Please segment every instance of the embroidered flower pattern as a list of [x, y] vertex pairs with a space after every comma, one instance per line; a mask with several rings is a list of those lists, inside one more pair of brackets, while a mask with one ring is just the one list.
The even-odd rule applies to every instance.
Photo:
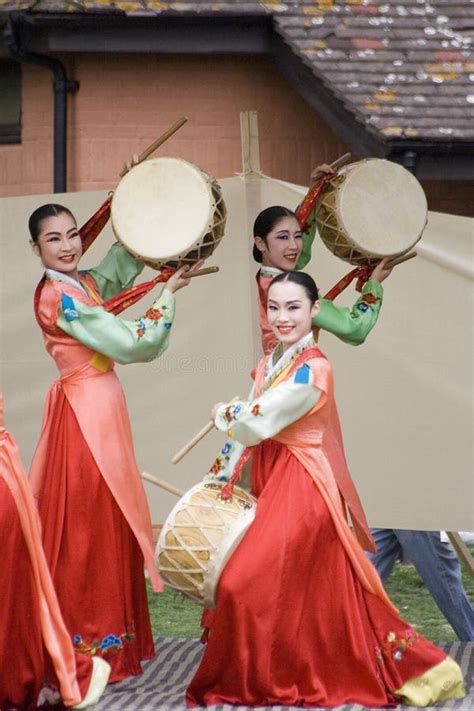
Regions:
[[380, 297], [377, 296], [371, 293], [366, 293], [362, 295], [362, 300], [368, 304], [372, 305], [376, 304], [380, 301]]
[[123, 648], [125, 642], [131, 642], [135, 640], [135, 634], [125, 633], [119, 636], [110, 633], [104, 637], [101, 641], [95, 640], [90, 643], [84, 641], [81, 635], [77, 634], [73, 636], [73, 643], [76, 650], [77, 651], [84, 654], [97, 655], [115, 654]]
[[391, 631], [387, 634], [386, 643], [382, 649], [376, 645], [374, 648], [375, 655], [378, 663], [383, 665], [384, 661], [384, 656], [390, 656], [397, 662], [401, 661], [406, 650], [415, 643], [418, 636], [417, 632], [412, 628], [407, 628], [403, 636], [397, 637], [395, 632]]
[[226, 422], [230, 423], [231, 421], [236, 419], [236, 415], [242, 410], [241, 405], [237, 404], [238, 405], [229, 405], [225, 410], [223, 415]]
[[143, 319], [140, 319], [138, 323], [138, 328], [137, 326], [136, 332], [138, 336], [138, 338], [140, 338], [144, 336], [147, 329], [147, 325]]
[[219, 455], [215, 460], [209, 471], [214, 475], [217, 475], [224, 467], [222, 461], [222, 459]]
[[157, 321], [163, 318], [163, 314], [161, 310], [159, 309], [149, 308], [145, 314], [145, 317], [151, 320]]

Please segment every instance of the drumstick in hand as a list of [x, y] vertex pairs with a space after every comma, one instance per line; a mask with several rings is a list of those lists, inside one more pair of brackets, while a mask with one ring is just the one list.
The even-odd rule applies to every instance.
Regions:
[[[328, 165], [333, 169], [335, 173], [341, 166], [350, 161], [351, 155], [350, 153], [346, 153]], [[311, 173], [310, 179], [314, 184], [317, 180], [324, 175], [324, 171], [319, 171]]]
[[186, 278], [191, 278], [208, 274], [215, 273], [219, 271], [219, 267], [215, 266], [208, 266], [210, 267], [205, 267], [196, 271], [192, 271], [192, 268], [190, 271], [185, 274]]
[[[138, 157], [137, 164], [142, 162], [148, 158], [152, 153], [175, 133], [188, 121], [188, 117], [183, 117], [178, 121], [157, 139], [141, 153]], [[124, 175], [131, 169], [126, 167], [120, 172], [120, 177], [124, 177]]]
[[[178, 463], [190, 450], [214, 428], [214, 421], [209, 419], [209, 422], [185, 445], [172, 457], [171, 462], [174, 464]], [[236, 395], [230, 402], [230, 404], [235, 402], [239, 399]]]
[[391, 268], [402, 263], [411, 259], [417, 256], [417, 253], [418, 252], [415, 251], [396, 257], [388, 262], [387, 265], [388, 268]]

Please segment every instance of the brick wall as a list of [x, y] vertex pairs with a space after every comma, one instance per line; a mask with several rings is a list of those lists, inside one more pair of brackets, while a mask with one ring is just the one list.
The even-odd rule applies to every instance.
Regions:
[[[76, 56], [65, 63], [71, 76], [81, 82], [80, 90], [69, 99], [68, 152], [68, 189], [72, 191], [112, 188], [124, 161], [134, 153], [142, 150], [181, 116], [186, 114], [190, 121], [159, 153], [180, 156], [196, 163], [216, 177], [225, 177], [241, 170], [240, 111], [250, 109], [258, 110], [262, 169], [268, 174], [299, 183], [306, 183], [311, 170], [318, 162], [330, 160], [347, 150], [335, 135], [285, 81], [267, 58], [242, 56], [184, 57], [146, 55], [102, 56]], [[49, 192], [52, 188], [52, 92], [50, 71], [24, 64], [23, 75], [23, 133], [21, 146], [0, 146], [0, 196]]]
[[[124, 161], [134, 153], [138, 153], [184, 114], [190, 118], [188, 124], [159, 151], [161, 155], [180, 156], [196, 163], [216, 177], [225, 177], [241, 171], [240, 110], [258, 110], [262, 170], [269, 175], [304, 185], [312, 168], [320, 162], [330, 161], [347, 150], [328, 126], [284, 80], [268, 58], [252, 56], [163, 56], [151, 55], [80, 55], [63, 59], [71, 77], [80, 81], [80, 90], [69, 99], [68, 144], [68, 190], [75, 191], [114, 188]], [[23, 64], [22, 145], [0, 145], [0, 196], [47, 193], [53, 189], [53, 151], [52, 142], [53, 100], [51, 73], [45, 69]], [[473, 216], [472, 181], [441, 182], [427, 181], [424, 185], [431, 210]]]

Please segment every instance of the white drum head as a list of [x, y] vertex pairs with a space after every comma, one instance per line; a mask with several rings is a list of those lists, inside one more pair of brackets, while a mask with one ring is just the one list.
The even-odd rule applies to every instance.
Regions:
[[144, 161], [131, 169], [122, 179], [116, 189], [111, 203], [111, 219], [114, 233], [127, 250], [145, 260], [164, 260], [187, 253], [206, 234], [211, 226], [215, 202], [212, 194], [211, 183], [207, 175], [196, 166], [182, 159], [167, 157], [162, 157]]
[[348, 167], [345, 182], [341, 185], [337, 199], [337, 212], [344, 230], [353, 242], [360, 247], [361, 251], [371, 255], [383, 257], [397, 255], [407, 251], [420, 239], [427, 221], [427, 203], [425, 194], [419, 182], [411, 173], [401, 166], [390, 161], [379, 159], [367, 159], [359, 162]]

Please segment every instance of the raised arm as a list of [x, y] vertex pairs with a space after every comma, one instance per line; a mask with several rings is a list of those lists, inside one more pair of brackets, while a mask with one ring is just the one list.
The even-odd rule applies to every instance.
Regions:
[[122, 364], [151, 361], [159, 356], [168, 346], [170, 331], [174, 319], [175, 307], [175, 297], [166, 287], [141, 318], [129, 321], [107, 312], [100, 306], [90, 306], [62, 291], [60, 297], [57, 320], [57, 325], [65, 332], [92, 350], [103, 354]]
[[309, 364], [304, 364], [294, 373], [293, 377], [266, 391], [258, 398], [247, 401], [240, 401], [230, 404], [223, 404], [218, 407], [215, 417], [215, 424], [218, 429], [226, 431], [229, 437], [236, 440], [246, 446], [253, 446], [264, 440], [274, 436], [314, 408], [316, 404], [322, 405], [325, 399], [323, 392], [314, 385], [312, 372]]
[[321, 329], [331, 332], [343, 341], [351, 345], [361, 345], [377, 322], [383, 298], [383, 287], [379, 281], [370, 278], [363, 287], [360, 296], [351, 308], [339, 306], [333, 302], [326, 299], [321, 299], [319, 312], [313, 321], [313, 325]]
[[87, 271], [94, 279], [99, 289], [102, 298], [106, 300], [120, 293], [131, 286], [143, 270], [145, 265], [134, 257], [119, 243], [114, 243], [98, 266]]

